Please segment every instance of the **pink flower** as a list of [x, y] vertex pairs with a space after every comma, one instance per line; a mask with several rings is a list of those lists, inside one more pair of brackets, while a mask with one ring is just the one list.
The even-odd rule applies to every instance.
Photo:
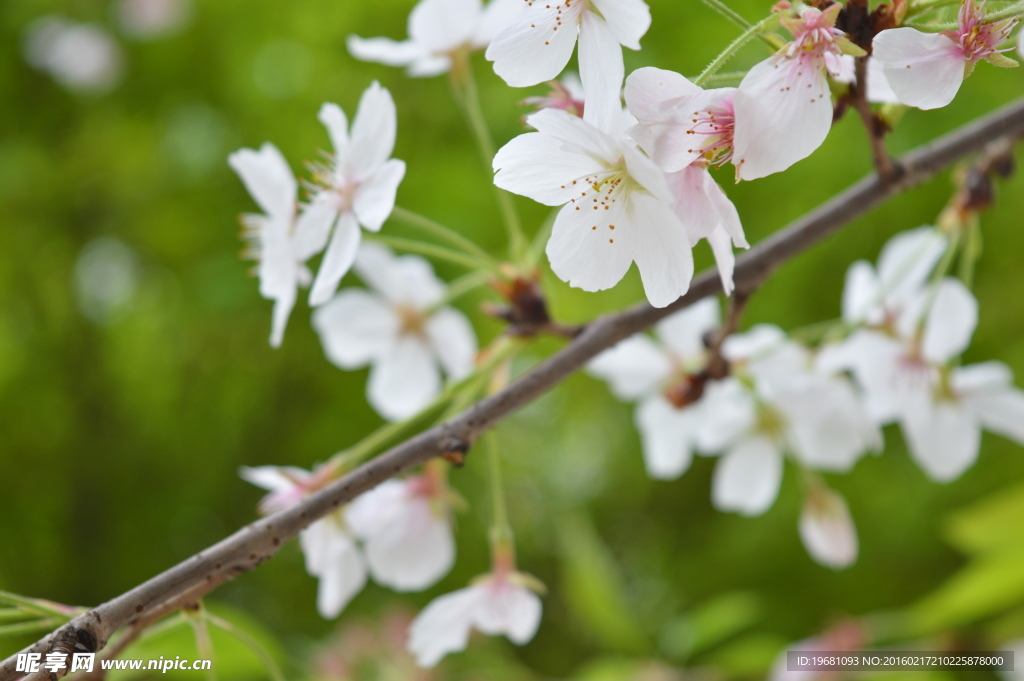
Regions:
[[945, 106], [953, 100], [963, 81], [971, 72], [977, 62], [983, 59], [998, 66], [1017, 66], [1016, 62], [1004, 56], [998, 46], [1007, 40], [1016, 20], [1011, 19], [985, 24], [984, 1], [977, 5], [974, 0], [966, 0], [959, 11], [957, 29], [940, 33], [926, 33], [907, 27], [886, 30], [876, 35], [872, 47], [874, 56], [883, 66], [886, 78], [903, 104], [923, 109], [933, 109]]
[[846, 503], [842, 496], [822, 485], [818, 485], [811, 489], [805, 501], [798, 525], [800, 537], [809, 554], [819, 564], [836, 569], [847, 568], [855, 562], [858, 554], [858, 539], [856, 529]]

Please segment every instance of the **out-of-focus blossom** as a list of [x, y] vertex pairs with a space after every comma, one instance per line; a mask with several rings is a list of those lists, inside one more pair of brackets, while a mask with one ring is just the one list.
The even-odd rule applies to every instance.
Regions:
[[385, 419], [400, 420], [412, 416], [428, 405], [442, 390], [441, 370], [451, 379], [460, 379], [471, 371], [477, 348], [475, 334], [467, 318], [454, 308], [441, 306], [446, 289], [425, 259], [411, 255], [397, 257], [382, 245], [366, 243], [361, 247], [355, 261], [356, 272], [372, 290], [345, 289], [316, 311], [312, 319], [329, 360], [346, 371], [372, 364], [368, 387], [368, 401]]
[[184, 26], [190, 18], [192, 8], [190, 0], [121, 0], [118, 9], [118, 17], [123, 31], [130, 36], [140, 39], [150, 39], [175, 32]]
[[958, 15], [958, 27], [954, 30], [937, 33], [925, 33], [910, 27], [895, 28], [883, 31], [874, 38], [872, 45], [874, 58], [882, 64], [886, 78], [902, 104], [923, 109], [941, 108], [952, 102], [964, 80], [979, 61], [984, 60], [1001, 67], [1017, 66], [1016, 62], [1005, 56], [999, 46], [1007, 40], [1017, 20], [1011, 19], [986, 23], [985, 3], [965, 0]]
[[846, 503], [842, 496], [820, 484], [810, 490], [805, 501], [798, 525], [800, 537], [806, 549], [813, 559], [824, 566], [840, 569], [848, 567], [856, 561], [858, 550], [858, 539], [856, 529]]
[[626, 138], [612, 135], [564, 111], [546, 108], [526, 119], [538, 131], [518, 136], [503, 147], [494, 158], [495, 185], [550, 206], [564, 206], [556, 218], [546, 251], [554, 273], [569, 284], [587, 291], [606, 290], [619, 282], [635, 260], [650, 303], [663, 308], [687, 292], [693, 273], [692, 251], [686, 230], [671, 207], [674, 199], [662, 171]]
[[704, 369], [708, 353], [704, 344], [704, 336], [719, 327], [718, 301], [709, 298], [701, 301], [660, 321], [655, 328], [657, 341], [644, 334], [635, 335], [597, 356], [588, 366], [588, 372], [608, 382], [613, 393], [620, 399], [639, 402], [635, 415], [635, 423], [641, 435], [644, 460], [648, 474], [655, 479], [673, 479], [685, 472], [690, 465], [697, 436], [703, 420], [703, 409], [694, 374]]
[[528, 2], [528, 9], [495, 37], [486, 52], [486, 58], [494, 63], [495, 72], [513, 87], [526, 87], [555, 79], [568, 64], [578, 38], [579, 46], [579, 70], [587, 102], [584, 117], [599, 127], [605, 127], [621, 110], [620, 92], [624, 76], [624, 66], [621, 47], [640, 50], [640, 40], [651, 25], [650, 11], [644, 0], [553, 0], [549, 2]]
[[396, 41], [382, 37], [365, 39], [354, 35], [350, 36], [347, 43], [350, 53], [357, 59], [399, 67], [407, 67], [409, 75], [416, 77], [429, 77], [448, 72], [453, 66], [452, 56], [459, 51], [485, 49], [496, 33], [506, 27], [524, 8], [523, 0], [492, 0], [484, 7], [480, 0], [421, 0], [414, 8], [408, 19], [408, 40]]
[[523, 105], [534, 107], [537, 111], [547, 108], [552, 108], [562, 110], [582, 118], [585, 108], [583, 86], [577, 74], [568, 71], [560, 79], [549, 82], [550, 92], [544, 96], [529, 97], [523, 101]]
[[35, 21], [28, 30], [25, 46], [25, 55], [28, 62], [37, 69], [47, 72], [60, 84], [72, 91], [87, 93], [102, 93], [110, 90], [120, 81], [123, 70], [123, 59], [121, 49], [107, 31], [95, 24], [79, 24], [58, 17], [48, 16]]
[[107, 324], [117, 320], [128, 308], [135, 293], [139, 276], [138, 260], [131, 248], [121, 241], [110, 237], [100, 237], [92, 240], [84, 246], [75, 263], [75, 294], [79, 309], [86, 316], [98, 324]]

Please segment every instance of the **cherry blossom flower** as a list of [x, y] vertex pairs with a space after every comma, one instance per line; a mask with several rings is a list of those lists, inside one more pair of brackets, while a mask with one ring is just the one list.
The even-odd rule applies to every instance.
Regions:
[[378, 231], [393, 210], [397, 189], [406, 172], [403, 160], [389, 159], [394, 147], [396, 132], [396, 113], [393, 99], [386, 89], [375, 82], [363, 93], [350, 133], [345, 113], [335, 104], [323, 104], [318, 118], [326, 126], [335, 151], [329, 164], [318, 169], [317, 179], [322, 186], [315, 192], [307, 209], [309, 225], [306, 233], [313, 253], [326, 249], [310, 293], [310, 304], [317, 307], [330, 299], [342, 277], [352, 266], [361, 238], [360, 226], [372, 232]]
[[355, 263], [355, 271], [371, 290], [346, 289], [314, 312], [313, 321], [329, 360], [342, 369], [350, 370], [371, 364], [367, 396], [372, 407], [388, 420], [400, 420], [413, 416], [430, 403], [442, 391], [441, 370], [451, 379], [460, 379], [471, 371], [477, 348], [476, 338], [467, 317], [453, 308], [440, 306], [446, 290], [425, 259], [411, 255], [397, 257], [382, 245], [367, 243], [360, 247]]
[[408, 22], [408, 40], [401, 42], [382, 37], [366, 39], [353, 35], [348, 38], [347, 45], [351, 55], [361, 60], [408, 68], [409, 75], [415, 77], [430, 77], [448, 72], [452, 67], [452, 55], [458, 51], [483, 49], [489, 44], [496, 33], [509, 25], [524, 8], [522, 0], [491, 0], [484, 8], [480, 0], [421, 0], [411, 12]]
[[707, 388], [704, 425], [698, 436], [698, 448], [705, 453], [721, 453], [722, 458], [715, 470], [712, 489], [713, 503], [721, 510], [738, 512], [745, 515], [759, 515], [770, 507], [776, 498], [782, 477], [784, 453], [791, 453], [799, 463], [810, 469], [832, 471], [848, 471], [865, 451], [880, 449], [882, 436], [869, 418], [851, 384], [845, 378], [816, 371], [808, 351], [785, 337], [778, 327], [761, 325], [744, 334], [730, 336], [723, 346], [723, 354], [731, 363], [735, 377], [713, 384]]
[[608, 133], [562, 110], [546, 109], [529, 116], [527, 120], [538, 132], [524, 134], [507, 143], [494, 158], [495, 185], [550, 206], [565, 205], [556, 218], [546, 251], [554, 273], [569, 284], [587, 291], [606, 290], [620, 281], [635, 260], [649, 301], [656, 307], [665, 307], [687, 291], [694, 271], [691, 248], [687, 231], [672, 209], [673, 196], [662, 171], [626, 138]]
[[732, 161], [740, 179], [753, 180], [778, 172], [807, 157], [823, 143], [831, 127], [833, 111], [826, 71], [837, 72], [841, 54], [864, 55], [863, 51], [852, 43], [834, 26], [842, 5], [834, 4], [823, 12], [814, 8], [806, 8], [798, 18], [782, 17], [783, 25], [794, 35], [794, 40], [772, 57], [754, 66], [743, 79], [733, 99], [735, 126]]
[[417, 591], [430, 587], [448, 572], [454, 563], [455, 547], [450, 518], [450, 493], [443, 479], [428, 470], [427, 474], [400, 480], [389, 480], [359, 497], [349, 505], [346, 518], [354, 533], [362, 540], [369, 571], [375, 581], [398, 591]]
[[811, 489], [805, 501], [798, 525], [800, 537], [806, 549], [813, 559], [824, 566], [840, 569], [848, 567], [856, 561], [858, 550], [858, 541], [857, 532], [845, 501], [840, 495], [819, 483]]
[[448, 653], [464, 650], [473, 629], [487, 635], [495, 636], [502, 634], [515, 644], [522, 645], [532, 640], [538, 628], [542, 611], [542, 603], [536, 592], [541, 588], [538, 582], [530, 576], [516, 571], [510, 549], [497, 549], [493, 571], [474, 580], [471, 586], [450, 593], [433, 600], [415, 619], [410, 628], [408, 647], [421, 667], [433, 667]]
[[524, 99], [521, 105], [534, 107], [536, 111], [546, 108], [551, 108], [563, 110], [582, 118], [584, 111], [584, 93], [582, 83], [576, 73], [566, 72], [559, 80], [555, 80], [548, 83], [551, 89], [547, 95], [531, 97]]
[[719, 327], [718, 301], [709, 297], [660, 321], [655, 328], [657, 341], [644, 334], [635, 335], [602, 353], [589, 363], [587, 372], [608, 382], [612, 391], [620, 400], [640, 402], [635, 414], [635, 422], [640, 434], [645, 465], [650, 478], [667, 480], [677, 478], [687, 470], [691, 462], [696, 440], [703, 421], [701, 396], [693, 376], [705, 367], [707, 357], [704, 336]]
[[528, 9], [496, 36], [486, 51], [486, 58], [494, 63], [495, 72], [512, 87], [526, 87], [555, 79], [565, 68], [579, 39], [579, 69], [584, 91], [589, 105], [584, 113], [587, 119], [601, 127], [621, 110], [620, 91], [624, 76], [624, 66], [620, 45], [635, 50], [640, 49], [640, 40], [651, 24], [650, 10], [644, 0], [553, 0], [549, 2], [531, 1], [527, 2]]
[[[352, 598], [366, 585], [366, 565], [346, 522], [344, 507], [318, 520], [299, 533], [300, 546], [304, 555], [307, 573], [319, 579], [317, 602], [318, 612], [326, 619], [336, 618]], [[330, 466], [324, 466], [314, 473], [291, 467], [262, 466], [254, 468], [243, 467], [240, 472], [242, 479], [271, 492], [261, 503], [263, 513], [273, 513], [293, 505], [306, 495], [322, 487], [333, 477], [334, 469]]]
[[280, 347], [290, 313], [294, 306], [299, 285], [308, 286], [312, 280], [312, 275], [303, 262], [316, 253], [309, 248], [309, 241], [298, 235], [308, 235], [309, 224], [306, 218], [297, 220], [297, 183], [285, 159], [273, 144], [265, 143], [258, 151], [243, 149], [229, 155], [229, 164], [238, 174], [255, 201], [264, 211], [263, 215], [244, 215], [243, 220], [247, 237], [252, 245], [250, 253], [259, 262], [257, 270], [260, 281], [260, 292], [263, 297], [275, 301], [270, 342], [273, 347]]
[[[889, 84], [885, 74], [884, 66], [875, 57], [869, 57], [867, 61], [867, 98], [869, 102], [884, 104], [901, 104], [900, 100]], [[853, 56], [844, 54], [840, 57], [837, 71], [829, 74], [837, 83], [851, 84], [856, 81], [855, 60]]]
[[1004, 56], [998, 47], [1007, 40], [1016, 21], [1012, 19], [986, 23], [984, 2], [977, 3], [973, 0], [965, 0], [959, 12], [957, 29], [940, 33], [925, 33], [909, 27], [891, 29], [880, 32], [872, 42], [873, 56], [883, 65], [885, 76], [901, 103], [922, 109], [933, 109], [946, 106], [954, 99], [962, 83], [981, 59], [1000, 67], [1017, 66], [1016, 62]]
[[72, 92], [91, 93], [103, 93], [115, 87], [120, 80], [123, 72], [123, 58], [121, 49], [109, 33], [97, 24], [78, 24], [56, 16], [45, 16], [32, 23], [27, 32], [25, 47], [25, 57], [30, 65], [49, 74], [60, 84]]

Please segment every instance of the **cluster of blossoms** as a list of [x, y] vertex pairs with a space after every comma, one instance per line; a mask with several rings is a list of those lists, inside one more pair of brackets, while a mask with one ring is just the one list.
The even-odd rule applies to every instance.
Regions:
[[[731, 163], [736, 180], [754, 180], [783, 171], [816, 151], [830, 132], [834, 114], [830, 82], [855, 83], [858, 61], [867, 70], [869, 100], [927, 108], [947, 105], [978, 60], [1015, 66], [1000, 50], [1015, 19], [988, 20], [983, 5], [965, 0], [955, 30], [928, 35], [910, 27], [881, 31], [867, 50], [838, 29], [844, 5], [823, 0], [810, 7], [781, 1], [763, 27], [781, 26], [792, 35], [773, 55], [752, 67], [735, 87], [707, 89], [675, 72], [647, 66], [625, 76], [622, 47], [637, 50], [652, 21], [644, 0], [421, 0], [409, 16], [407, 41], [350, 36], [347, 47], [356, 58], [404, 67], [417, 78], [450, 72], [457, 84], [468, 77], [468, 55], [481, 49], [505, 83], [522, 88], [559, 78], [577, 50], [579, 80], [565, 73], [551, 96], [527, 99], [541, 109], [526, 118], [530, 131], [506, 143], [492, 159], [496, 187], [559, 209], [545, 248], [553, 273], [573, 286], [592, 292], [616, 286], [635, 261], [649, 303], [665, 308], [688, 291], [694, 271], [692, 250], [701, 239], [709, 241], [726, 294], [734, 289], [735, 247], [748, 248], [739, 214], [710, 171]], [[661, 480], [684, 474], [695, 454], [719, 457], [711, 496], [717, 508], [750, 516], [766, 512], [778, 495], [787, 460], [804, 472], [806, 500], [798, 527], [808, 551], [818, 562], [838, 569], [856, 560], [858, 538], [845, 500], [826, 485], [821, 474], [850, 471], [864, 454], [882, 450], [881, 426], [899, 422], [914, 458], [934, 480], [952, 480], [975, 461], [982, 426], [1024, 443], [1024, 394], [1012, 387], [1009, 369], [998, 363], [958, 366], [977, 321], [977, 304], [965, 286], [937, 267], [948, 246], [942, 233], [925, 228], [893, 238], [875, 267], [859, 261], [850, 268], [843, 304], [842, 340], [810, 348], [769, 324], [720, 338], [718, 302], [706, 300], [661, 321], [654, 336], [638, 335], [597, 357], [588, 368], [622, 399], [637, 402], [636, 420], [648, 473]], [[406, 164], [391, 157], [396, 139], [396, 107], [389, 92], [375, 82], [362, 96], [352, 127], [340, 106], [325, 103], [319, 113], [335, 151], [315, 167], [309, 195], [300, 200], [297, 180], [276, 146], [239, 150], [228, 159], [264, 213], [244, 220], [258, 265], [261, 295], [274, 301], [271, 345], [279, 347], [300, 287], [309, 287], [314, 325], [330, 362], [345, 370], [370, 365], [368, 401], [384, 418], [399, 422], [417, 415], [442, 392], [443, 376], [457, 381], [474, 372], [477, 336], [427, 261], [415, 255], [397, 256], [378, 242], [363, 243], [363, 230], [376, 234], [392, 213]], [[455, 499], [440, 461], [417, 475], [385, 483], [305, 529], [299, 536], [308, 572], [319, 579], [318, 609], [335, 618], [368, 579], [399, 591], [426, 590], [450, 571], [455, 558], [451, 513]], [[492, 548], [493, 570], [469, 587], [435, 599], [410, 626], [409, 648], [424, 667], [465, 646], [471, 629], [525, 643], [533, 637], [541, 617], [540, 584], [516, 570], [510, 533], [500, 533]], [[270, 491], [261, 508], [269, 513], [295, 504], [341, 474], [342, 458], [312, 471], [268, 466], [242, 469], [243, 478]], [[350, 269], [369, 287], [337, 291]], [[308, 262], [322, 255], [315, 276]]]

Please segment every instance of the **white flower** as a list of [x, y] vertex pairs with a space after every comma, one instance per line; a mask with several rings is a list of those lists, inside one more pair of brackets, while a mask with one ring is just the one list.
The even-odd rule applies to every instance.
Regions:
[[579, 69], [587, 104], [584, 116], [601, 128], [620, 111], [620, 91], [624, 75], [624, 66], [620, 45], [635, 50], [640, 49], [640, 40], [651, 24], [650, 10], [644, 0], [551, 0], [528, 2], [528, 9], [507, 28], [496, 36], [486, 51], [486, 58], [494, 63], [495, 72], [513, 87], [525, 87], [555, 79], [566, 66], [579, 39]]
[[485, 9], [479, 0], [421, 0], [411, 12], [408, 22], [408, 40], [399, 42], [384, 37], [366, 39], [353, 35], [348, 38], [348, 49], [353, 56], [361, 60], [408, 68], [409, 75], [416, 77], [428, 77], [448, 72], [452, 67], [452, 54], [460, 50], [476, 50], [485, 48], [498, 31], [505, 28], [524, 8], [522, 0], [490, 0]]
[[986, 24], [984, 3], [976, 4], [974, 0], [966, 0], [960, 8], [957, 30], [938, 33], [926, 33], [907, 27], [884, 30], [875, 37], [872, 44], [873, 56], [883, 65], [885, 76], [901, 103], [923, 109], [932, 109], [946, 106], [954, 99], [963, 81], [979, 61], [985, 59], [998, 66], [1017, 66], [1015, 62], [1002, 55], [998, 47], [1007, 40], [1016, 20], [1010, 19]]
[[290, 313], [294, 306], [298, 285], [308, 286], [313, 277], [303, 263], [316, 252], [303, 247], [303, 241], [295, 238], [299, 228], [296, 219], [297, 197], [297, 183], [285, 159], [273, 144], [265, 143], [258, 151], [243, 149], [229, 155], [229, 164], [238, 174], [252, 197], [263, 210], [265, 215], [244, 215], [243, 220], [247, 237], [252, 243], [252, 254], [259, 262], [257, 271], [260, 281], [260, 292], [263, 297], [275, 301], [270, 343], [274, 347], [280, 347]]
[[753, 180], [778, 172], [807, 157], [823, 143], [831, 127], [833, 110], [826, 70], [837, 71], [839, 58], [844, 53], [862, 52], [834, 27], [841, 5], [835, 4], [823, 12], [814, 8], [805, 9], [799, 19], [783, 19], [784, 26], [794, 35], [794, 41], [770, 58], [754, 66], [743, 79], [733, 101], [736, 122], [732, 161], [741, 180]]
[[858, 550], [858, 541], [857, 532], [845, 501], [839, 494], [822, 485], [817, 485], [808, 492], [798, 524], [801, 539], [808, 552], [814, 560], [825, 566], [840, 569], [848, 567], [856, 561]]
[[698, 448], [705, 453], [723, 453], [713, 478], [712, 497], [717, 509], [758, 516], [768, 509], [776, 498], [782, 477], [784, 452], [790, 452], [802, 465], [815, 470], [848, 471], [863, 453], [880, 447], [881, 435], [866, 414], [856, 393], [845, 378], [816, 371], [806, 350], [786, 338], [779, 328], [761, 325], [744, 334], [730, 336], [723, 346], [723, 354], [732, 364], [734, 373], [749, 377], [746, 381], [731, 378], [709, 386], [705, 398], [705, 419], [698, 437]]
[[[299, 542], [304, 555], [307, 573], [319, 579], [317, 606], [322, 617], [329, 619], [337, 617], [352, 598], [366, 585], [366, 566], [344, 519], [344, 509], [340, 509], [314, 522], [299, 533]], [[313, 473], [290, 467], [263, 466], [255, 468], [243, 467], [240, 472], [242, 479], [272, 492], [262, 502], [261, 507], [266, 513], [276, 512], [297, 503], [303, 496], [321, 487], [331, 479], [333, 468], [326, 466]]]
[[451, 569], [455, 558], [455, 546], [449, 514], [450, 510], [446, 487], [428, 474], [401, 480], [389, 480], [359, 497], [349, 505], [346, 517], [352, 530], [362, 541], [371, 576], [379, 584], [401, 591], [418, 591], [433, 585]]
[[[869, 57], [867, 61], [867, 98], [869, 102], [885, 104], [897, 104], [901, 103], [898, 97], [889, 84], [882, 63], [875, 58]], [[844, 54], [839, 59], [837, 72], [829, 73], [835, 81], [846, 84], [853, 84], [856, 80], [855, 60], [853, 56]]]
[[374, 232], [379, 230], [394, 208], [396, 191], [405, 173], [404, 161], [389, 158], [394, 148], [397, 122], [394, 101], [387, 90], [375, 82], [363, 93], [350, 134], [345, 113], [335, 104], [323, 104], [318, 118], [326, 126], [335, 151], [329, 166], [321, 168], [317, 178], [323, 185], [314, 195], [307, 210], [309, 223], [307, 237], [309, 249], [315, 253], [327, 248], [310, 293], [310, 305], [318, 306], [330, 299], [342, 277], [352, 266], [361, 238], [360, 226]]
[[477, 348], [476, 339], [470, 323], [462, 313], [450, 307], [439, 307], [445, 293], [444, 284], [435, 276], [429, 262], [417, 256], [395, 256], [382, 245], [368, 243], [361, 247], [355, 261], [356, 272], [372, 290], [345, 289], [313, 314], [313, 323], [330, 361], [346, 371], [371, 364], [367, 398], [377, 412], [389, 420], [401, 420], [414, 415], [429, 404], [441, 391], [441, 368], [450, 379], [460, 379], [471, 371]]
[[494, 157], [495, 185], [550, 206], [562, 205], [546, 249], [553, 271], [563, 280], [586, 291], [606, 290], [620, 281], [634, 260], [637, 264], [649, 302], [656, 307], [666, 306], [687, 292], [693, 272], [691, 245], [685, 229], [672, 209], [673, 197], [661, 170], [624, 138], [617, 138], [562, 110], [546, 109], [531, 115], [526, 121], [539, 132], [523, 134], [506, 144]]
[[487, 635], [503, 634], [516, 645], [523, 645], [532, 639], [539, 625], [542, 609], [540, 598], [524, 584], [528, 579], [517, 573], [496, 572], [477, 579], [472, 586], [442, 596], [432, 601], [416, 618], [411, 625], [408, 647], [421, 667], [433, 667], [447, 654], [465, 649], [471, 630], [475, 629]]
[[95, 93], [105, 92], [113, 88], [120, 80], [123, 70], [123, 57], [120, 48], [107, 31], [95, 24], [77, 24], [58, 17], [46, 16], [33, 23], [28, 29], [25, 47], [25, 59], [35, 68], [47, 72], [59, 83], [70, 90], [78, 92]]
[[684, 473], [691, 463], [693, 450], [703, 418], [700, 394], [690, 394], [694, 386], [693, 374], [703, 369], [707, 358], [704, 336], [719, 326], [718, 302], [709, 297], [664, 319], [655, 326], [658, 343], [643, 333], [633, 336], [597, 356], [588, 366], [588, 372], [608, 382], [613, 393], [622, 400], [640, 402], [635, 414], [635, 422], [640, 433], [644, 460], [649, 476], [656, 479], [674, 479]]

